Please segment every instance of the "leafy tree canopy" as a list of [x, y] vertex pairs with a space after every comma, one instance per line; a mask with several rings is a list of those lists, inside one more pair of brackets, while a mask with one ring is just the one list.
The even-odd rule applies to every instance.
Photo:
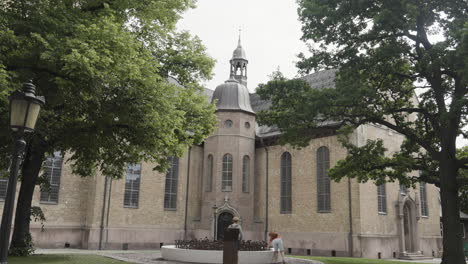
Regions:
[[[299, 12], [303, 27], [303, 40], [310, 41], [311, 56], [299, 55], [302, 60], [298, 64], [300, 71], [305, 74], [315, 70], [338, 69], [335, 87], [314, 90], [302, 79], [288, 80], [278, 74], [267, 85], [261, 85], [257, 91], [265, 99], [272, 101], [272, 107], [259, 115], [260, 122], [269, 125], [278, 125], [283, 131], [283, 141], [298, 146], [305, 146], [312, 137], [311, 129], [328, 124], [350, 125], [354, 127], [370, 123], [384, 126], [402, 134], [407, 138], [400, 152], [391, 157], [384, 157], [385, 149], [380, 141], [371, 141], [363, 148], [356, 148], [352, 145], [346, 145], [356, 159], [351, 163], [342, 163], [343, 171], [331, 174], [339, 178], [344, 176], [346, 171], [364, 181], [368, 179], [383, 179], [387, 176], [408, 180], [408, 173], [414, 170], [423, 170], [423, 181], [439, 184], [438, 161], [445, 155], [457, 160], [457, 167], [466, 167], [468, 159], [455, 159], [455, 137], [467, 136], [465, 127], [467, 122], [467, 80], [468, 28], [466, 9], [466, 1], [343, 1], [300, 0]], [[432, 41], [431, 35], [443, 36], [443, 40]], [[374, 158], [381, 155], [381, 159]]]
[[[143, 160], [155, 162], [165, 168], [167, 156], [176, 155], [180, 157], [187, 146], [201, 143], [211, 132], [215, 123], [214, 108], [202, 94], [198, 81], [211, 77], [214, 61], [206, 55], [205, 49], [198, 38], [176, 30], [176, 23], [184, 11], [195, 6], [192, 0], [120, 0], [112, 1], [90, 0], [0, 0], [0, 143], [1, 166], [7, 167], [10, 144], [8, 125], [8, 95], [31, 78], [37, 87], [37, 94], [46, 96], [46, 104], [41, 112], [30, 148], [40, 148], [49, 153], [57, 150], [70, 152], [74, 173], [84, 176], [91, 175], [98, 166], [103, 174], [120, 178], [125, 164]], [[181, 85], [168, 82], [169, 76], [174, 77]]]
[[[279, 76], [266, 84], [259, 87], [258, 92], [263, 98], [271, 101], [272, 107], [258, 116], [261, 123], [268, 125], [276, 125], [283, 131], [283, 140], [297, 146], [305, 146], [314, 135], [314, 128], [334, 125], [349, 134], [355, 127], [370, 124], [382, 126], [406, 136], [399, 152], [388, 156], [382, 140], [369, 140], [362, 146], [356, 146], [344, 135], [341, 139], [349, 154], [345, 160], [339, 162], [329, 173], [335, 180], [348, 176], [363, 181], [371, 179], [380, 182], [397, 179], [406, 184], [422, 181], [440, 186], [444, 229], [444, 249], [443, 264], [464, 264], [462, 241], [459, 229], [459, 189], [468, 185], [467, 178], [460, 175], [459, 170], [468, 168], [468, 158], [456, 156], [456, 137], [461, 136], [467, 138], [468, 84], [468, 3], [464, 0], [376, 0], [298, 0], [300, 21], [302, 22], [303, 40], [309, 44], [311, 55], [299, 54], [300, 60], [297, 65], [303, 74], [325, 69], [337, 69], [335, 87], [315, 89], [302, 80], [287, 80]], [[411, 172], [421, 170], [420, 178], [413, 177]]]

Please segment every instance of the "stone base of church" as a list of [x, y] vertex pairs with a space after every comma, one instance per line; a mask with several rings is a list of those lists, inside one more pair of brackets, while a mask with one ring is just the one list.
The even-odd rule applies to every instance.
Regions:
[[[99, 249], [100, 239], [102, 249], [117, 250], [159, 249], [165, 245], [172, 245], [175, 241], [184, 237], [184, 230], [176, 229], [126, 228], [112, 228], [106, 229], [101, 233], [101, 228], [86, 228], [77, 226], [67, 227], [49, 227], [43, 229], [35, 227], [30, 230], [37, 248], [66, 248]], [[297, 255], [332, 256], [343, 257], [350, 256], [348, 248], [348, 233], [308, 233], [282, 232], [281, 235], [285, 242], [285, 253]], [[400, 250], [397, 236], [385, 235], [355, 235], [353, 241], [354, 257], [391, 259], [400, 257]], [[426, 257], [440, 257], [439, 253], [442, 247], [442, 237], [424, 237], [420, 239], [421, 254]], [[206, 237], [212, 239], [212, 230], [187, 230], [187, 239], [201, 239]], [[264, 232], [254, 232], [245, 230], [244, 239], [259, 240], [264, 240]]]
[[[389, 259], [394, 258], [400, 258], [402, 251], [399, 246], [398, 236], [372, 235], [373, 236], [367, 235], [363, 236], [358, 236], [358, 240], [360, 245], [360, 249], [361, 255], [356, 255], [356, 257]], [[438, 253], [442, 247], [441, 241], [441, 237], [424, 237], [420, 239], [420, 254], [425, 257], [439, 257]]]
[[84, 232], [83, 228], [79, 226], [65, 227], [48, 227], [43, 229], [35, 227], [30, 229], [33, 240], [35, 246], [39, 248], [83, 248], [83, 244], [82, 244]]
[[137, 229], [115, 228], [104, 229], [101, 234], [101, 228], [65, 227], [47, 227], [42, 230], [39, 228], [32, 228], [31, 231], [36, 248], [68, 248], [95, 249], [99, 249], [100, 243], [102, 249], [121, 250], [152, 249], [159, 249], [162, 245], [174, 244], [175, 240], [179, 239], [183, 239], [183, 230], [167, 229], [151, 229], [141, 228]]

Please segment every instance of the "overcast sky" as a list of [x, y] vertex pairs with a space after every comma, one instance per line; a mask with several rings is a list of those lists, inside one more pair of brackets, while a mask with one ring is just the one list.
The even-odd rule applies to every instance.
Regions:
[[[301, 34], [301, 25], [298, 20], [296, 0], [198, 0], [197, 8], [188, 11], [178, 25], [179, 29], [186, 30], [200, 37], [207, 50], [208, 54], [217, 61], [215, 66], [213, 79], [205, 83], [205, 87], [213, 90], [229, 78], [229, 61], [232, 57], [232, 53], [237, 46], [237, 42], [239, 35], [239, 28], [241, 28], [241, 41], [249, 61], [248, 68], [248, 89], [253, 93], [258, 84], [267, 82], [270, 74], [278, 68], [286, 77], [291, 78], [297, 76], [297, 69], [295, 65], [298, 52], [307, 52], [306, 45], [300, 40]], [[468, 145], [468, 140], [458, 139], [458, 147]]]
[[189, 30], [193, 34], [199, 36], [207, 48], [208, 54], [216, 60], [213, 79], [204, 85], [208, 88], [214, 90], [217, 86], [229, 78], [229, 61], [236, 46], [239, 34], [239, 28], [241, 28], [241, 39], [248, 61], [248, 89], [253, 92], [259, 83], [264, 83], [268, 80], [268, 76], [279, 67], [285, 76], [290, 78], [297, 75], [295, 64], [299, 52], [308, 50], [301, 40], [301, 26], [298, 20], [296, 0], [198, 0], [197, 7], [184, 14], [184, 18], [179, 23], [179, 29]]

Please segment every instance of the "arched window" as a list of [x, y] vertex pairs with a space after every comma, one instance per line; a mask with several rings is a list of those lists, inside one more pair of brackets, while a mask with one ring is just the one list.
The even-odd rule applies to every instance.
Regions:
[[168, 159], [171, 165], [166, 174], [165, 190], [164, 205], [164, 209], [169, 210], [176, 210], [177, 204], [177, 198], [178, 180], [179, 158], [175, 157], [169, 157]]
[[281, 157], [281, 172], [280, 170], [281, 184], [280, 213], [292, 213], [292, 187], [291, 164], [291, 154], [288, 152], [284, 152]]
[[41, 191], [40, 198], [40, 203], [58, 204], [59, 198], [60, 181], [62, 169], [63, 159], [61, 152], [54, 152], [54, 154], [50, 156], [44, 161], [43, 165], [43, 169], [47, 176], [47, 180], [50, 185], [49, 191]]
[[141, 177], [141, 164], [129, 164], [127, 167], [125, 179], [124, 198], [124, 207], [131, 208], [138, 208], [139, 202], [139, 197]]
[[330, 166], [329, 151], [327, 147], [321, 146], [317, 151], [317, 192], [318, 212], [330, 212], [331, 208], [330, 189], [330, 179], [328, 176], [328, 170]]
[[386, 196], [386, 187], [385, 183], [382, 184], [377, 186], [377, 190], [378, 206], [378, 213], [382, 214], [386, 214], [387, 213]]
[[223, 155], [222, 174], [222, 191], [232, 191], [232, 180], [233, 164], [233, 160], [232, 155], [228, 154]]
[[421, 215], [424, 216], [428, 216], [428, 209], [427, 198], [426, 187], [426, 183], [424, 182], [420, 182], [420, 191], [421, 209]]
[[212, 155], [208, 155], [207, 161], [206, 174], [206, 179], [205, 190], [206, 192], [210, 192], [212, 191], [213, 177], [213, 157]]
[[244, 193], [248, 193], [249, 192], [250, 170], [250, 159], [247, 155], [243, 157], [243, 168], [242, 173], [243, 171], [242, 178], [242, 190]]

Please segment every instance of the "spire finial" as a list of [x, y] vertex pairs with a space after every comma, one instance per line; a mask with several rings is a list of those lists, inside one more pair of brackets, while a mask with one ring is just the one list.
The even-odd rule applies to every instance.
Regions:
[[239, 32], [238, 45], [240, 48], [241, 44], [241, 32], [242, 30], [240, 26], [239, 28]]

